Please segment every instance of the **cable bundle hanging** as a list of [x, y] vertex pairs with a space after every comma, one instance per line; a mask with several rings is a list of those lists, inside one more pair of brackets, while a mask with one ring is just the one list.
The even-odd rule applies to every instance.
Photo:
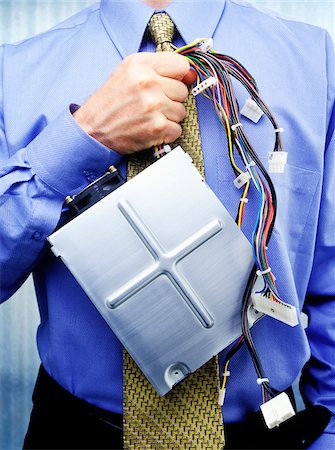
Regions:
[[[236, 218], [236, 223], [240, 229], [242, 226], [245, 208], [248, 201], [247, 197], [251, 183], [257, 191], [259, 199], [257, 216], [253, 230], [251, 240], [255, 265], [250, 275], [244, 295], [242, 309], [242, 336], [236, 341], [228, 352], [223, 364], [223, 370], [222, 385], [219, 397], [219, 403], [223, 405], [227, 378], [229, 361], [245, 342], [250, 354], [258, 377], [256, 382], [261, 386], [263, 403], [277, 395], [278, 391], [271, 386], [266, 376], [252, 338], [248, 318], [248, 311], [250, 304], [250, 296], [257, 277], [262, 277], [265, 286], [257, 293], [280, 304], [286, 305], [281, 299], [276, 286], [275, 279], [268, 262], [267, 255], [267, 248], [273, 229], [276, 217], [277, 201], [275, 189], [268, 173], [250, 142], [243, 128], [240, 117], [241, 113], [236, 98], [232, 81], [232, 77], [242, 84], [250, 96], [244, 108], [245, 115], [255, 122], [264, 114], [272, 124], [275, 136], [273, 151], [269, 153], [269, 166], [270, 172], [283, 172], [286, 162], [287, 154], [283, 149], [281, 137], [282, 129], [260, 96], [257, 85], [255, 80], [245, 67], [232, 57], [221, 54], [211, 49], [212, 40], [200, 39], [190, 44], [174, 50], [186, 57], [197, 75], [197, 82], [192, 91], [194, 95], [202, 94], [213, 103], [218, 119], [226, 133], [228, 145], [228, 155], [232, 169], [235, 175], [234, 185], [238, 188], [243, 187]], [[155, 156], [159, 157], [166, 152], [163, 146], [158, 146], [155, 151]], [[239, 166], [234, 159], [236, 153], [241, 157], [244, 167]]]
[[[204, 84], [200, 91], [194, 88], [193, 92], [196, 94], [201, 93], [213, 103], [220, 122], [224, 128], [227, 136], [230, 163], [236, 177], [234, 185], [238, 187], [239, 182], [244, 186], [243, 193], [241, 197], [236, 219], [238, 226], [242, 226], [243, 216], [251, 181], [259, 193], [259, 204], [256, 222], [254, 226], [252, 237], [252, 243], [254, 258], [258, 270], [257, 274], [263, 277], [264, 286], [261, 292], [268, 293], [280, 302], [281, 300], [275, 284], [275, 278], [267, 261], [267, 247], [275, 221], [277, 205], [276, 193], [271, 179], [244, 131], [232, 81], [232, 77], [239, 81], [245, 88], [255, 103], [271, 122], [275, 132], [275, 140], [272, 154], [283, 152], [280, 129], [277, 122], [259, 94], [256, 82], [250, 73], [235, 59], [208, 49], [203, 52], [204, 40], [200, 39], [194, 43], [175, 50], [179, 53], [187, 57], [197, 74], [198, 87]], [[234, 157], [234, 149], [241, 157], [245, 168], [238, 167]], [[207, 85], [205, 80], [211, 80]]]

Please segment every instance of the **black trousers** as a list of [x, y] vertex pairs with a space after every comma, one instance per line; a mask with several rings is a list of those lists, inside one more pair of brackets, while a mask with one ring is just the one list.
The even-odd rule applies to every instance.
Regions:
[[41, 365], [33, 394], [33, 407], [27, 433], [23, 445], [23, 449], [122, 449], [122, 416], [96, 407], [74, 396], [64, 389], [49, 376]]
[[[122, 449], [122, 416], [93, 406], [69, 393], [51, 379], [45, 370], [41, 366], [33, 395], [33, 408], [30, 421], [23, 448], [29, 449]], [[226, 445], [224, 450], [233, 449], [287, 449], [292, 450], [305, 448], [322, 433], [330, 418], [329, 410], [320, 406], [314, 406], [304, 410], [274, 429], [268, 430], [264, 423], [260, 413], [252, 413], [245, 422], [236, 424], [225, 424]]]

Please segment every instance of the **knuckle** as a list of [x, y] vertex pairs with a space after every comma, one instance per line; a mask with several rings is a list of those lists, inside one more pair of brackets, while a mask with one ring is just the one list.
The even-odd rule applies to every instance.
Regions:
[[176, 56], [175, 61], [175, 66], [179, 73], [183, 75], [184, 75], [188, 72], [190, 65], [186, 57], [182, 55], [178, 54], [173, 54]]
[[130, 64], [131, 64], [134, 58], [135, 56], [136, 58], [136, 54], [131, 54], [129, 55], [128, 55], [124, 58], [122, 63], [123, 65]]
[[182, 83], [181, 90], [181, 97], [182, 101], [185, 101], [187, 98], [189, 94], [189, 91], [187, 87], [184, 83]]
[[186, 73], [189, 69], [190, 68], [190, 64], [186, 57], [182, 55], [177, 55], [182, 57], [179, 59], [180, 69]]
[[180, 116], [180, 118], [179, 122], [183, 120], [185, 118], [186, 114], [186, 109], [184, 105], [182, 104], [180, 104], [179, 112]]
[[156, 115], [154, 119], [152, 120], [151, 124], [151, 128], [152, 132], [155, 136], [160, 135], [166, 130], [167, 126], [167, 122], [166, 118], [162, 115]]
[[136, 67], [138, 67], [140, 63], [140, 61], [138, 61], [138, 57], [136, 54], [133, 54], [126, 56], [124, 60], [121, 62], [120, 67], [122, 67], [124, 71], [124, 73], [128, 74], [129, 77], [133, 76], [133, 74], [136, 74]]
[[173, 142], [181, 136], [182, 132], [182, 128], [179, 124], [175, 123], [171, 123], [169, 127], [166, 128], [166, 132], [165, 134], [164, 141], [165, 143], [169, 143]]
[[144, 95], [142, 97], [142, 103], [143, 109], [145, 113], [152, 113], [156, 111], [160, 111], [162, 107], [162, 99], [156, 96], [150, 95], [152, 96]]
[[124, 79], [125, 83], [128, 87], [129, 92], [138, 93], [144, 90], [148, 90], [155, 82], [153, 75], [145, 61], [141, 58], [141, 54], [133, 54], [126, 57], [120, 65], [119, 67], [122, 68], [121, 75]]
[[175, 140], [181, 136], [182, 134], [182, 129], [181, 125], [177, 124], [176, 131], [176, 135], [174, 139]]
[[148, 90], [153, 85], [153, 81], [149, 74], [146, 72], [142, 72], [138, 73], [135, 80], [134, 81], [134, 87], [135, 91], [139, 92]]
[[144, 59], [142, 54], [140, 53], [134, 53], [125, 57], [124, 62], [125, 63], [129, 65], [135, 65], [136, 68], [138, 65], [138, 64], [142, 63]]
[[176, 101], [173, 107], [173, 110], [171, 110], [170, 119], [177, 123], [181, 122], [185, 117], [186, 115], [186, 110], [185, 106], [181, 103], [177, 102]]

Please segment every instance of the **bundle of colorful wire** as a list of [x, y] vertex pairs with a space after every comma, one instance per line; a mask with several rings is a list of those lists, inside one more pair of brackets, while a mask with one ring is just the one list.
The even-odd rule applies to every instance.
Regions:
[[[227, 135], [229, 155], [231, 165], [236, 177], [244, 183], [244, 188], [237, 214], [237, 224], [241, 228], [247, 196], [251, 181], [259, 195], [259, 204], [257, 216], [252, 236], [253, 253], [259, 276], [263, 276], [264, 282], [264, 287], [262, 292], [269, 291], [276, 300], [281, 301], [275, 282], [275, 278], [268, 263], [267, 256], [267, 247], [275, 221], [277, 204], [275, 191], [271, 179], [244, 131], [241, 121], [239, 108], [236, 98], [232, 81], [232, 77], [239, 81], [246, 89], [251, 98], [267, 117], [273, 125], [275, 136], [273, 152], [279, 152], [283, 151], [279, 125], [259, 94], [256, 82], [252, 76], [240, 63], [230, 56], [224, 55], [207, 48], [205, 39], [201, 39], [189, 45], [176, 49], [177, 52], [187, 57], [191, 65], [197, 74], [197, 86], [210, 79], [209, 84], [201, 93], [213, 103], [217, 116]], [[241, 157], [244, 167], [240, 167], [236, 164], [234, 155], [236, 151]]]
[[[200, 39], [190, 44], [174, 50], [186, 57], [197, 75], [197, 83], [193, 90], [193, 95], [202, 94], [213, 103], [217, 116], [226, 133], [228, 144], [228, 153], [231, 165], [235, 175], [235, 185], [243, 188], [236, 219], [237, 224], [241, 229], [249, 189], [251, 182], [258, 193], [259, 199], [257, 216], [251, 239], [255, 264], [245, 291], [242, 308], [242, 335], [229, 350], [223, 364], [224, 369], [222, 379], [221, 398], [219, 402], [223, 403], [228, 372], [228, 365], [231, 358], [241, 347], [245, 341], [251, 355], [262, 391], [263, 402], [279, 393], [270, 384], [264, 373], [261, 362], [256, 351], [251, 335], [248, 318], [248, 311], [251, 291], [257, 278], [261, 275], [265, 284], [260, 292], [278, 302], [282, 302], [276, 287], [275, 278], [268, 263], [267, 254], [267, 248], [275, 222], [277, 205], [275, 189], [268, 173], [250, 142], [245, 132], [240, 119], [240, 112], [233, 85], [232, 77], [241, 83], [248, 93], [253, 103], [269, 120], [273, 126], [275, 135], [273, 153], [275, 159], [283, 160], [282, 156], [286, 155], [282, 147], [281, 134], [282, 130], [269, 109], [260, 97], [256, 82], [250, 73], [238, 61], [231, 57], [217, 52], [211, 49], [212, 40]], [[240, 156], [244, 167], [239, 167], [235, 160], [236, 151]], [[156, 152], [157, 156], [161, 156], [164, 151], [161, 146]]]

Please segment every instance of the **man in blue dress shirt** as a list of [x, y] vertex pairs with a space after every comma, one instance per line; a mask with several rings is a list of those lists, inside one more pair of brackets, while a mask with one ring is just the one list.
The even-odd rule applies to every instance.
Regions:
[[[283, 142], [289, 157], [285, 173], [272, 175], [278, 198], [278, 215], [268, 251], [268, 256], [283, 299], [308, 315], [308, 329], [301, 324], [292, 329], [267, 316], [253, 328], [254, 339], [272, 385], [281, 391], [287, 389], [302, 370], [301, 392], [308, 405], [321, 405], [335, 413], [335, 141], [334, 130], [335, 70], [333, 45], [326, 32], [316, 27], [266, 14], [249, 5], [232, 0], [209, 1], [126, 1], [102, 0], [100, 4], [87, 8], [51, 30], [16, 45], [5, 45], [0, 48], [0, 139], [1, 301], [8, 299], [33, 270], [41, 318], [37, 339], [43, 367], [44, 387], [34, 395], [38, 403], [43, 403], [43, 389], [55, 389], [55, 399], [64, 397], [64, 420], [46, 417], [55, 425], [48, 429], [49, 442], [27, 443], [26, 447], [81, 447], [77, 436], [63, 445], [60, 436], [75, 431], [76, 423], [67, 423], [67, 394], [81, 407], [88, 404], [87, 414], [79, 417], [83, 436], [87, 425], [102, 435], [101, 422], [114, 421], [114, 429], [118, 430], [122, 409], [122, 349], [120, 343], [62, 263], [45, 250], [46, 238], [55, 230], [64, 209], [64, 196], [75, 193], [104, 173], [113, 163], [126, 175], [125, 155], [165, 142], [173, 142], [181, 131], [179, 124], [185, 113], [182, 103], [188, 92], [182, 81], [190, 68], [182, 56], [174, 54], [152, 54], [155, 45], [144, 35], [148, 22], [155, 9], [166, 10], [179, 30], [174, 45], [180, 46], [199, 37], [213, 37], [215, 50], [232, 56], [243, 64], [257, 80], [261, 95], [284, 129]], [[234, 217], [240, 194], [232, 188], [233, 174], [222, 140], [222, 129], [206, 99], [198, 98], [198, 105], [206, 181]], [[255, 372], [245, 347], [231, 361], [229, 387], [222, 411], [226, 424], [243, 422], [249, 412], [258, 411], [261, 400]], [[243, 125], [262, 160], [273, 145], [273, 133], [265, 121], [254, 124], [244, 119]], [[335, 419], [333, 415], [324, 432], [308, 448], [327, 450], [335, 448]], [[245, 236], [251, 236], [254, 215], [247, 212], [244, 227]], [[90, 405], [101, 414], [99, 425], [90, 423]], [[44, 408], [33, 412], [33, 418], [43, 424]], [[236, 95], [240, 105], [246, 100], [245, 92], [237, 87]], [[257, 197], [251, 191], [250, 204]]]

